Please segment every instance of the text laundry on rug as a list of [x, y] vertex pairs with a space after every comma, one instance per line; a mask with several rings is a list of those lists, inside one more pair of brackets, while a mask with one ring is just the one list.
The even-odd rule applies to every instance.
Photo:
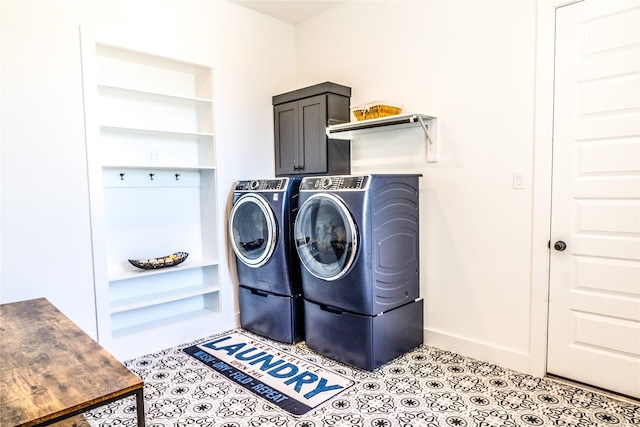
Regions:
[[233, 331], [208, 342], [182, 349], [188, 354], [211, 368], [231, 381], [245, 388], [252, 393], [285, 410], [293, 415], [302, 415], [315, 408], [354, 385], [354, 381], [318, 365], [304, 360], [241, 332]]

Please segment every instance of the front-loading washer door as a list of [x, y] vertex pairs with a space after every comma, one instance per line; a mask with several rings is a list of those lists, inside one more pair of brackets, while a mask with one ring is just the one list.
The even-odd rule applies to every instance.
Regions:
[[268, 262], [276, 247], [277, 227], [273, 212], [264, 199], [254, 194], [249, 193], [241, 196], [232, 207], [229, 223], [232, 247], [238, 259], [249, 267], [257, 268]]
[[351, 266], [356, 255], [358, 238], [356, 228], [351, 215], [344, 203], [337, 197], [331, 194], [319, 193], [313, 195], [303, 203], [299, 210], [295, 223], [294, 231], [298, 254], [304, 268], [316, 277], [329, 281], [336, 280], [345, 275]]

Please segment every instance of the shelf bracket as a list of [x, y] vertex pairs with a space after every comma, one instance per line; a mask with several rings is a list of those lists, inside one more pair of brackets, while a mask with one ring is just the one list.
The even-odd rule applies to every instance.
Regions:
[[[416, 117], [419, 122], [425, 133], [426, 138], [427, 142], [427, 162], [438, 162], [438, 152], [437, 147], [433, 139], [431, 138], [428, 125], [425, 124], [423, 119], [421, 115], [416, 115]], [[431, 126], [431, 130], [436, 129], [436, 126]], [[438, 120], [433, 118], [430, 120]]]
[[433, 145], [433, 141], [431, 139], [429, 135], [429, 131], [427, 125], [426, 126], [421, 116], [414, 116], [420, 123], [425, 133], [426, 138], [429, 145]]

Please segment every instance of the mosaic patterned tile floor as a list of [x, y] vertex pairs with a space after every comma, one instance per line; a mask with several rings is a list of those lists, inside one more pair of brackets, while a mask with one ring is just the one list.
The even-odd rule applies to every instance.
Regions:
[[[373, 372], [364, 371], [345, 366], [315, 353], [303, 344], [290, 345], [267, 341], [283, 350], [352, 378], [358, 384], [304, 416], [294, 417], [218, 375], [214, 371], [181, 351], [183, 347], [213, 339], [207, 338], [128, 361], [126, 365], [145, 380], [145, 407], [147, 427], [191, 426], [198, 427], [271, 427], [390, 427], [394, 426], [431, 427], [513, 427], [517, 426], [618, 427], [640, 425], [640, 403], [629, 399], [619, 399], [545, 378], [538, 378], [435, 348], [423, 345]], [[133, 399], [125, 399], [84, 414], [92, 426], [136, 426], [135, 403]]]

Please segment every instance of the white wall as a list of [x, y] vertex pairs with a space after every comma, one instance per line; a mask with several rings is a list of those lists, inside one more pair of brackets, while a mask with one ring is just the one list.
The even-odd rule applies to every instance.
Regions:
[[[219, 206], [224, 223], [229, 193], [235, 180], [273, 175], [273, 148], [271, 98], [295, 78], [294, 43], [295, 35], [293, 26], [224, 1], [190, 0], [100, 0], [1, 0], [1, 108], [1, 195], [2, 217], [1, 228], [0, 303], [45, 296], [94, 338], [96, 327], [82, 93], [79, 27], [88, 28], [126, 47], [179, 58], [199, 58], [216, 64], [216, 123], [219, 190]], [[221, 283], [228, 283], [222, 304], [235, 305], [230, 271], [222, 268]], [[223, 255], [221, 262], [225, 265], [228, 261]], [[227, 227], [221, 223], [222, 234]]]
[[[421, 200], [421, 289], [425, 302], [425, 335], [426, 343], [524, 371], [529, 371], [530, 303], [531, 299], [532, 187], [536, 2], [532, 0], [435, 0], [423, 1], [366, 1], [348, 2], [296, 27], [298, 87], [327, 80], [353, 87], [352, 106], [376, 100], [402, 103], [406, 112], [418, 112], [439, 117], [440, 162], [425, 163], [425, 143], [421, 131], [386, 133], [353, 142], [353, 172], [410, 172], [423, 174]], [[513, 171], [524, 171], [526, 189], [512, 189]]]
[[[215, 58], [220, 66], [216, 109], [221, 210], [226, 208], [228, 193], [234, 180], [273, 174], [271, 95], [328, 80], [353, 87], [353, 105], [379, 99], [403, 103], [405, 110], [439, 116], [440, 162], [425, 163], [425, 142], [419, 131], [389, 133], [353, 143], [353, 172], [409, 172], [422, 174], [422, 294], [425, 298], [425, 342], [527, 372], [530, 360], [531, 299], [532, 187], [534, 111], [535, 0], [350, 1], [295, 27], [223, 1], [195, 0], [2, 0], [0, 4], [1, 26], [1, 220], [0, 303], [46, 296], [86, 330], [95, 335], [95, 319], [78, 33], [79, 25], [94, 27], [136, 47], [170, 55]], [[525, 171], [525, 190], [512, 189], [512, 171]], [[234, 279], [223, 269], [222, 281]]]

